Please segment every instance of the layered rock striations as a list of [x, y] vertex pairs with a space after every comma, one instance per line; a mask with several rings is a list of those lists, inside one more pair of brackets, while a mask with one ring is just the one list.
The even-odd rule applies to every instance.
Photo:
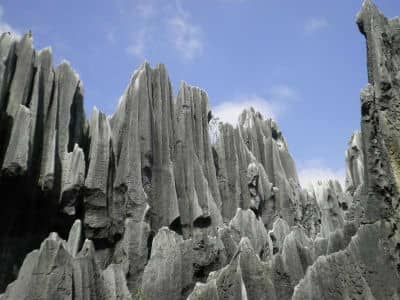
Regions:
[[83, 109], [84, 90], [82, 81], [67, 61], [53, 67], [51, 49], [34, 50], [32, 34], [28, 34], [19, 40], [6, 33], [0, 36], [0, 193], [3, 207], [0, 216], [0, 299], [331, 299], [396, 299], [400, 297], [399, 210], [400, 161], [398, 111], [400, 101], [400, 20], [387, 20], [371, 1], [365, 1], [356, 21], [367, 42], [369, 84], [361, 93], [361, 131], [352, 135], [346, 155], [346, 187], [333, 180], [316, 182], [306, 188], [301, 187], [294, 162], [282, 132], [273, 120], [265, 118], [253, 108], [243, 110], [236, 126], [220, 123], [216, 140], [211, 141], [209, 123], [213, 118], [206, 92], [183, 82], [176, 97], [164, 64], [153, 68], [146, 62], [134, 73], [113, 115], [109, 116], [95, 108], [89, 120]]

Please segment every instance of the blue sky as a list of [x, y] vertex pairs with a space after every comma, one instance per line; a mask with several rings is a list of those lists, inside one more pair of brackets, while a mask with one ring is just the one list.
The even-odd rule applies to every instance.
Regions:
[[[109, 114], [113, 112], [133, 72], [147, 59], [151, 64], [165, 63], [176, 91], [181, 80], [205, 89], [208, 93], [212, 107], [220, 118], [232, 122], [237, 112], [245, 106], [253, 105], [265, 114], [276, 118], [283, 131], [304, 182], [319, 177], [337, 177], [342, 179], [344, 175], [344, 153], [352, 131], [359, 128], [360, 120], [359, 92], [367, 83], [365, 42], [355, 24], [355, 17], [362, 4], [361, 0], [339, 0], [335, 1], [307, 0], [303, 1], [275, 0], [124, 0], [102, 1], [0, 0], [0, 30], [15, 31], [18, 35], [32, 29], [36, 48], [52, 47], [56, 65], [66, 58], [80, 75], [85, 87], [86, 111], [90, 114], [94, 105]], [[400, 14], [400, 0], [376, 0], [375, 2], [389, 18]]]

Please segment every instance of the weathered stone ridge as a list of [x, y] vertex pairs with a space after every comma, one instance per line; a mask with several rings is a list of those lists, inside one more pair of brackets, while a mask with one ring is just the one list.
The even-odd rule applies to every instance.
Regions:
[[400, 295], [400, 270], [399, 195], [400, 173], [399, 117], [400, 95], [400, 19], [387, 20], [370, 0], [365, 0], [356, 22], [367, 41], [368, 72], [369, 84], [361, 93], [361, 131], [352, 134], [346, 154], [346, 187], [333, 180], [315, 182], [307, 188], [301, 187], [294, 160], [281, 130], [273, 120], [266, 119], [252, 107], [243, 111], [236, 126], [220, 122], [216, 141], [211, 140], [209, 124], [213, 117], [206, 91], [183, 82], [176, 97], [165, 65], [152, 67], [146, 62], [134, 73], [113, 115], [109, 117], [95, 107], [89, 121], [84, 111], [84, 84], [67, 61], [53, 68], [51, 48], [35, 51], [31, 33], [18, 40], [6, 33], [0, 35], [0, 192], [2, 203], [0, 216], [0, 299], [155, 299], [398, 299]]

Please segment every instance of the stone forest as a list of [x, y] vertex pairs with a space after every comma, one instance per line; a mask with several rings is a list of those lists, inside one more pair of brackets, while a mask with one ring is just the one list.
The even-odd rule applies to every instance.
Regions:
[[95, 108], [89, 120], [85, 115], [83, 85], [78, 75], [67, 61], [53, 67], [52, 49], [35, 50], [31, 31], [19, 39], [5, 32], [0, 37], [0, 300], [61, 299], [213, 300], [306, 299], [400, 299], [400, 18], [387, 19], [370, 0], [365, 0], [356, 20], [360, 32], [366, 37], [368, 80], [360, 96], [360, 130], [351, 134], [346, 155], [346, 186], [334, 180], [320, 181], [307, 188], [300, 185], [295, 164], [282, 131], [273, 120], [264, 118], [255, 107], [243, 110], [236, 126], [219, 122], [216, 141], [210, 138], [209, 122], [214, 116], [205, 91], [182, 82], [179, 93], [175, 96], [165, 65], [152, 66], [145, 62], [133, 75], [114, 114], [108, 116]]

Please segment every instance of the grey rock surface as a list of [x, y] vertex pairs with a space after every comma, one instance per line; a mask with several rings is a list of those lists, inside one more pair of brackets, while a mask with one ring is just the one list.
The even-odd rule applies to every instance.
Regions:
[[328, 237], [329, 233], [334, 231], [337, 229], [343, 228], [344, 222], [344, 216], [343, 211], [341, 207], [343, 202], [343, 198], [344, 196], [341, 190], [339, 182], [330, 181], [319, 181], [313, 184], [312, 188], [312, 192], [315, 198], [321, 214], [321, 224], [320, 233], [322, 237]]
[[96, 109], [94, 109], [90, 123], [89, 137], [90, 141], [88, 161], [89, 165], [85, 181], [85, 194], [84, 198], [86, 235], [90, 238], [96, 237], [99, 238], [108, 238], [111, 224], [110, 215], [111, 211], [108, 204], [112, 199], [111, 193], [113, 176], [115, 167], [113, 163], [111, 137], [111, 130], [109, 122], [105, 114], [100, 112]]
[[347, 165], [346, 174], [346, 192], [353, 196], [357, 193], [360, 193], [362, 186], [364, 182], [364, 156], [362, 147], [362, 136], [361, 131], [356, 131], [358, 132], [354, 132], [349, 142], [349, 147], [346, 153], [346, 167]]
[[[35, 59], [36, 61], [36, 53], [33, 48], [33, 38], [30, 34], [25, 34], [16, 46], [15, 51], [17, 58], [15, 66], [14, 73], [9, 89], [8, 101], [6, 111], [11, 117], [15, 117], [19, 109], [19, 105], [28, 105], [30, 100], [29, 98], [31, 82], [33, 78]], [[2, 41], [8, 49], [9, 42], [4, 39]]]
[[346, 183], [344, 188], [335, 180], [319, 181], [306, 188], [300, 185], [295, 164], [281, 130], [273, 119], [266, 119], [252, 107], [243, 111], [236, 126], [220, 123], [215, 137], [211, 138], [210, 123], [213, 119], [207, 92], [182, 82], [176, 97], [165, 65], [152, 67], [146, 62], [134, 73], [114, 114], [109, 116], [95, 108], [89, 121], [83, 109], [84, 93], [83, 83], [67, 61], [54, 68], [51, 48], [35, 51], [31, 33], [18, 40], [7, 34], [0, 35], [0, 195], [2, 202], [0, 213], [0, 300], [39, 299], [191, 299], [398, 299], [400, 295], [400, 215], [399, 208], [400, 162], [400, 18], [388, 20], [371, 1], [365, 0], [356, 22], [367, 40], [368, 84], [361, 94], [361, 131], [352, 134], [346, 153]]
[[20, 175], [27, 174], [29, 163], [30, 153], [32, 141], [29, 134], [31, 130], [32, 124], [32, 118], [30, 110], [26, 107], [22, 105], [20, 105], [16, 114], [15, 123], [11, 132], [10, 141], [4, 159], [2, 168], [2, 172], [7, 173], [7, 175], [12, 177]]

